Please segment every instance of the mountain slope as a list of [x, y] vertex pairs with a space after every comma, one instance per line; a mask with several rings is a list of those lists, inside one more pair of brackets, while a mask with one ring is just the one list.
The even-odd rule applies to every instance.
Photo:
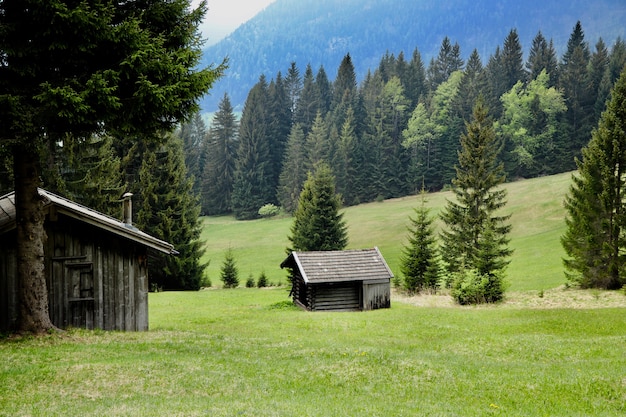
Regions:
[[622, 0], [574, 0], [567, 2], [560, 0], [529, 0], [525, 2], [494, 0], [352, 0], [277, 0], [222, 41], [205, 49], [204, 60], [206, 64], [220, 62], [223, 57], [229, 56], [230, 68], [201, 103], [204, 112], [214, 112], [225, 91], [229, 94], [234, 107], [240, 110], [250, 89], [262, 74], [272, 79], [279, 70], [285, 75], [290, 63], [295, 61], [303, 75], [306, 64], [310, 63], [315, 73], [322, 65], [333, 80], [338, 66], [345, 53], [351, 53], [359, 81], [363, 79], [368, 70], [376, 68], [382, 56], [387, 52], [396, 54], [403, 52], [408, 60], [415, 49], [419, 49], [425, 66], [437, 54], [443, 38], [447, 35], [453, 42], [458, 42], [463, 56], [467, 57], [476, 47], [484, 63], [513, 27], [517, 29], [525, 53], [527, 54], [532, 40], [540, 29], [547, 39], [552, 39], [560, 56], [564, 50], [576, 21], [581, 20], [586, 39], [592, 48], [601, 36], [610, 47], [618, 36], [624, 37], [626, 32], [626, 3]]

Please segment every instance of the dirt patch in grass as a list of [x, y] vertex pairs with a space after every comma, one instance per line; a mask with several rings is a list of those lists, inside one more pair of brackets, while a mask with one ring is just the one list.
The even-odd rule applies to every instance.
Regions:
[[445, 293], [428, 293], [411, 296], [395, 290], [392, 291], [392, 300], [398, 302], [424, 307], [477, 308], [524, 308], [547, 309], [565, 308], [578, 309], [607, 308], [626, 308], [626, 295], [621, 291], [584, 290], [561, 288], [539, 291], [506, 292], [504, 301], [498, 304], [467, 307], [462, 307], [456, 304], [450, 295]]

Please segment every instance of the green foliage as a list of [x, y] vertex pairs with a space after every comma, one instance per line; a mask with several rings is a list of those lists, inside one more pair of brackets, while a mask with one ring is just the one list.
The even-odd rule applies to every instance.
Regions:
[[220, 278], [222, 280], [224, 288], [235, 288], [239, 285], [238, 270], [236, 262], [232, 248], [229, 248], [226, 253], [224, 259], [221, 269]]
[[430, 210], [425, 207], [425, 196], [422, 194], [422, 199], [421, 206], [415, 210], [415, 218], [410, 218], [411, 226], [409, 230], [408, 244], [403, 248], [403, 252], [400, 260], [401, 270], [404, 276], [404, 288], [411, 293], [418, 293], [422, 290], [427, 289], [436, 289], [439, 282], [439, 266], [438, 253], [434, 231], [434, 219], [430, 217]]
[[624, 203], [626, 192], [626, 182], [624, 178], [626, 174], [626, 70], [624, 70], [614, 87], [611, 99], [588, 146], [583, 149], [583, 160], [578, 162], [578, 174], [572, 177], [573, 183], [565, 200], [567, 230], [562, 239], [562, 244], [568, 256], [564, 261], [568, 279], [584, 288], [590, 287], [616, 289], [621, 288], [626, 282], [626, 240], [624, 231], [626, 230], [626, 207]]
[[250, 274], [247, 279], [245, 284], [246, 288], [251, 288], [255, 287], [255, 282], [254, 277]]
[[203, 242], [199, 240], [201, 225], [199, 219], [200, 207], [197, 199], [193, 192], [193, 181], [187, 174], [184, 158], [182, 140], [173, 135], [166, 135], [164, 146], [146, 152], [139, 174], [140, 178], [138, 189], [142, 196], [137, 214], [137, 226], [142, 230], [158, 238], [173, 244], [179, 254], [175, 256], [160, 254], [154, 256], [149, 264], [149, 281], [165, 289], [188, 290], [196, 290], [200, 288], [205, 266], [200, 260], [204, 252]]
[[268, 285], [267, 277], [264, 271], [262, 271], [258, 278], [257, 283], [257, 287], [260, 288], [267, 287]]
[[475, 269], [483, 276], [500, 277], [509, 262], [506, 258], [512, 254], [508, 246], [511, 227], [508, 223], [510, 216], [498, 216], [496, 212], [505, 206], [506, 190], [497, 189], [505, 180], [503, 164], [497, 161], [501, 147], [493, 129], [493, 125], [487, 116], [487, 111], [480, 99], [476, 104], [472, 121], [466, 124], [467, 133], [461, 136], [461, 150], [457, 167], [457, 175], [453, 182], [457, 203], [449, 200], [440, 217], [446, 226], [441, 234], [443, 241], [442, 256], [448, 273], [459, 272], [459, 268]]
[[280, 212], [280, 208], [275, 205], [270, 203], [263, 206], [259, 209], [258, 214], [262, 217], [272, 217], [278, 215]]
[[265, 204], [274, 200], [275, 187], [272, 188], [273, 183], [272, 179], [270, 146], [268, 137], [267, 94], [267, 84], [265, 79], [262, 75], [260, 80], [251, 91], [244, 108], [240, 124], [239, 137], [239, 145], [237, 150], [232, 199], [232, 208], [237, 219], [244, 220], [254, 219], [258, 217], [258, 209]]
[[291, 230], [291, 234], [288, 238], [291, 243], [290, 250], [307, 251], [342, 250], [347, 246], [348, 240], [347, 226], [343, 220], [343, 216], [339, 211], [341, 203], [339, 197], [335, 192], [334, 178], [327, 164], [323, 163], [317, 167], [314, 174], [310, 174], [301, 193]]
[[44, 186], [48, 190], [55, 192], [81, 204], [116, 218], [121, 218], [121, 209], [120, 198], [126, 190], [120, 160], [113, 148], [113, 139], [108, 136], [101, 137], [95, 136], [83, 140], [66, 136], [64, 141], [53, 146], [46, 150], [51, 153], [44, 156], [45, 160], [50, 161], [44, 170], [46, 180]]
[[296, 209], [299, 196], [306, 178], [307, 173], [305, 165], [306, 158], [305, 139], [304, 133], [301, 125], [298, 123], [293, 126], [287, 143], [283, 169], [280, 175], [278, 191], [278, 200], [285, 211], [292, 214]]
[[507, 171], [515, 177], [531, 177], [555, 173], [558, 150], [555, 145], [560, 141], [559, 135], [560, 127], [559, 116], [565, 112], [567, 108], [561, 92], [554, 87], [549, 87], [549, 76], [544, 69], [537, 77], [524, 86], [522, 82], [516, 83], [511, 90], [501, 96], [501, 100], [503, 104], [503, 116], [496, 128], [504, 137], [507, 142], [506, 146], [511, 155], [511, 161]]
[[201, 200], [203, 214], [212, 215], [229, 213], [233, 207], [231, 203], [233, 188], [235, 166], [238, 124], [228, 95], [226, 93], [220, 102], [218, 111], [214, 116], [203, 151], [205, 155], [205, 163], [203, 168], [201, 181], [202, 185]]
[[452, 274], [451, 278], [452, 282], [451, 289], [451, 295], [458, 304], [463, 305], [501, 302], [503, 299], [505, 290], [503, 277], [498, 273], [489, 275], [483, 274], [476, 270], [472, 269], [460, 269], [459, 271]]

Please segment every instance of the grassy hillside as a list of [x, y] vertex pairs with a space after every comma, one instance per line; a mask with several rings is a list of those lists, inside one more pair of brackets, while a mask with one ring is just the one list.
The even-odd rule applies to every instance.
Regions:
[[[503, 213], [512, 213], [511, 222], [513, 226], [511, 246], [515, 251], [507, 273], [511, 291], [550, 289], [564, 283], [562, 263], [563, 251], [559, 240], [564, 231], [564, 211], [562, 203], [570, 183], [571, 173], [515, 182], [504, 185], [508, 192], [508, 204]], [[279, 265], [286, 255], [285, 250], [289, 243], [287, 238], [292, 222], [292, 217], [274, 218], [243, 222], [229, 216], [204, 218], [202, 238], [206, 243], [205, 261], [211, 260], [207, 272], [214, 286], [220, 285], [219, 272], [227, 249], [232, 247], [239, 269], [242, 285], [250, 274], [256, 279], [263, 270], [271, 282], [285, 281], [286, 273], [280, 269]], [[413, 196], [345, 208], [344, 214], [349, 230], [349, 248], [360, 248], [379, 247], [393, 272], [399, 276], [399, 258], [407, 236], [407, 225], [415, 207], [419, 206], [419, 197]], [[453, 196], [451, 192], [443, 192], [428, 195], [428, 203], [433, 215], [437, 214]]]

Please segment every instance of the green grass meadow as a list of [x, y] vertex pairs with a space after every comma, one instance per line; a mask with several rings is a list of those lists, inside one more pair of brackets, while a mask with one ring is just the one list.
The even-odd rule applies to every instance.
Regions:
[[[570, 174], [508, 184], [515, 256], [508, 271], [511, 287], [507, 302], [495, 305], [463, 307], [452, 304], [446, 295], [427, 295], [410, 298], [395, 294], [390, 309], [362, 312], [305, 312], [290, 304], [287, 287], [221, 289], [215, 288], [194, 292], [165, 292], [149, 294], [150, 331], [133, 333], [74, 330], [37, 337], [17, 336], [0, 338], [0, 416], [386, 416], [625, 416], [626, 412], [626, 300], [622, 292], [584, 291], [558, 288], [563, 282], [559, 238], [563, 231], [562, 197], [569, 183]], [[207, 259], [212, 259], [210, 275], [215, 285], [224, 251], [229, 245], [234, 250], [243, 280], [264, 270], [272, 282], [285, 279], [278, 266], [284, 255], [291, 218], [238, 222], [222, 217], [206, 219]], [[398, 269], [398, 258], [406, 233], [407, 219], [419, 200], [413, 197], [349, 208], [345, 211], [350, 230], [351, 248], [379, 246], [393, 269]], [[451, 195], [442, 192], [429, 197], [429, 204], [436, 213]]]
[[436, 416], [621, 416], [626, 414], [626, 322], [623, 308], [563, 309], [519, 309], [502, 306], [481, 307], [425, 308], [395, 301], [390, 309], [359, 313], [307, 313], [286, 304], [286, 288], [258, 289], [233, 289], [195, 292], [170, 292], [150, 294], [150, 332], [137, 333], [70, 331], [66, 334], [32, 338], [13, 338], [0, 341], [0, 416]]

